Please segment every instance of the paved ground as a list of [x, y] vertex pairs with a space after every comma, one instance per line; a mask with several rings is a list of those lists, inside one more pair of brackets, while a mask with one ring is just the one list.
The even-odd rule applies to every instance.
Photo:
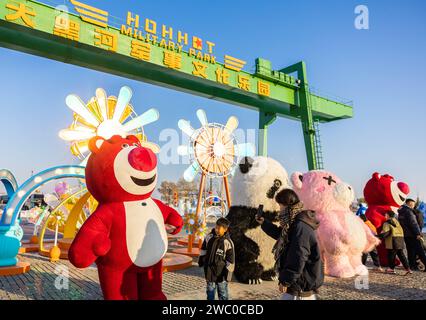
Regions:
[[[92, 267], [82, 270], [74, 268], [68, 261], [62, 260], [57, 263], [51, 263], [44, 257], [32, 253], [19, 256], [20, 259], [31, 262], [31, 271], [26, 274], [16, 276], [0, 277], [0, 300], [13, 299], [81, 299], [85, 300], [96, 299], [102, 299], [96, 268]], [[367, 284], [365, 279], [341, 279], [327, 278], [320, 294], [320, 299], [333, 299], [337, 300], [360, 299], [372, 300], [393, 299], [421, 300], [426, 299], [426, 273], [418, 272], [408, 276], [403, 276], [402, 270], [398, 270], [399, 275], [389, 275], [371, 272]], [[170, 300], [179, 299], [186, 300], [205, 299], [205, 283], [200, 269], [195, 264], [191, 268], [176, 272], [165, 273], [163, 287], [166, 294]], [[269, 299], [277, 299], [279, 295], [276, 282], [264, 282], [260, 285], [246, 285], [235, 282], [230, 282], [230, 294], [232, 299], [254, 300]]]

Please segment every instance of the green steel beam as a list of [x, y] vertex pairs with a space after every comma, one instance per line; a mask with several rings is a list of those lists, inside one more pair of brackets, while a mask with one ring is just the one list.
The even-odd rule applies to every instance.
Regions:
[[[122, 30], [109, 26], [100, 29], [113, 35], [118, 40], [114, 52], [95, 43], [94, 36], [99, 27], [82, 20], [78, 15], [67, 13], [70, 21], [80, 25], [80, 33], [78, 41], [70, 40], [53, 34], [56, 16], [63, 13], [48, 5], [31, 0], [7, 0], [0, 3], [0, 46], [11, 49], [132, 79], [137, 80], [255, 110], [259, 112], [259, 127], [263, 133], [259, 135], [259, 153], [267, 155], [267, 126], [278, 116], [302, 122], [308, 160], [310, 170], [316, 167], [315, 154], [312, 150], [313, 120], [328, 122], [353, 117], [353, 108], [349, 105], [311, 94], [308, 89], [305, 64], [302, 62], [279, 71], [274, 71], [269, 61], [262, 59], [256, 59], [256, 72], [251, 74], [242, 70], [238, 71], [227, 69], [224, 64], [215, 61], [208, 63], [205, 78], [194, 75], [194, 63], [203, 62], [184, 50], [178, 51], [165, 46], [161, 46], [160, 42], [152, 43], [137, 40]], [[5, 6], [9, 3], [28, 5], [36, 14], [33, 18], [34, 29], [25, 24], [23, 20], [6, 21], [6, 16], [14, 12]], [[131, 55], [132, 40], [141, 43], [150, 43], [150, 56], [147, 60], [138, 59]], [[181, 65], [179, 69], [170, 68], [165, 65], [165, 54], [170, 51], [181, 55]], [[258, 88], [260, 81], [269, 87], [269, 95], [261, 95]], [[238, 81], [240, 77], [248, 78], [249, 88], [244, 89], [240, 87]], [[224, 83], [218, 78], [218, 70], [226, 72], [229, 80]], [[297, 72], [300, 84], [289, 74]]]
[[258, 141], [258, 155], [265, 156], [267, 156], [267, 136], [268, 126], [273, 123], [276, 119], [277, 115], [273, 113], [268, 113], [261, 111], [259, 113], [259, 129], [258, 136], [259, 134]]
[[306, 65], [304, 61], [300, 62], [282, 69], [282, 72], [289, 73], [297, 73], [297, 77], [301, 80], [300, 86], [300, 90], [298, 92], [302, 128], [304, 137], [306, 155], [307, 157], [309, 170], [313, 170], [317, 169], [317, 162], [315, 150], [315, 131], [313, 114], [312, 109], [312, 104], [307, 77]]
[[[290, 108], [290, 104], [274, 99], [268, 98], [249, 92], [227, 86], [210, 80], [202, 79], [186, 73], [144, 61], [140, 61], [130, 57], [106, 51], [102, 49], [60, 38], [56, 36], [0, 20], [0, 46], [27, 53], [112, 74], [196, 95], [225, 102], [255, 110], [263, 109], [278, 113], [287, 118], [296, 119], [298, 116], [296, 112]], [[294, 90], [286, 89], [292, 91], [290, 95], [294, 95]]]
[[309, 95], [311, 100], [312, 110], [313, 116], [315, 120], [319, 120], [321, 122], [329, 122], [343, 119], [347, 119], [349, 114], [353, 118], [353, 109], [351, 105], [337, 102], [327, 98], [318, 96], [318, 95], [310, 93]]

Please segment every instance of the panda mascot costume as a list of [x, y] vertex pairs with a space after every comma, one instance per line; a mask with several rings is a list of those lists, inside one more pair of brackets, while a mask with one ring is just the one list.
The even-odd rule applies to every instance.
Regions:
[[236, 255], [235, 276], [239, 282], [249, 284], [258, 284], [265, 280], [269, 281], [277, 279], [274, 269], [275, 261], [272, 252], [275, 240], [264, 233], [255, 218], [259, 205], [263, 205], [264, 218], [278, 224], [279, 206], [275, 199], [275, 195], [282, 189], [289, 188], [288, 173], [276, 160], [266, 157], [258, 156], [253, 158], [246, 157], [242, 159], [231, 181], [231, 193], [232, 203], [227, 218], [231, 222], [229, 230], [231, 238], [234, 243]]

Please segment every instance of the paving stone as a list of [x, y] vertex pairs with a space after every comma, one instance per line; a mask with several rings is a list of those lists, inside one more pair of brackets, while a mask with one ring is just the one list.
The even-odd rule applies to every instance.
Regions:
[[[29, 273], [22, 275], [0, 277], [0, 300], [20, 299], [49, 300], [98, 300], [103, 298], [100, 288], [96, 266], [83, 269], [74, 268], [66, 259], [56, 263], [52, 263], [44, 257], [40, 257], [37, 253], [29, 253], [22, 255], [20, 259], [31, 263], [31, 269]], [[325, 282], [320, 291], [319, 298], [325, 300], [426, 300], [426, 273], [420, 272], [405, 276], [403, 270], [397, 268], [397, 275], [390, 275], [371, 271], [368, 277], [368, 286], [357, 290], [357, 278], [347, 279], [339, 279], [326, 277]], [[163, 290], [169, 299], [202, 300], [206, 299], [205, 282], [202, 269], [195, 264], [190, 268], [174, 272], [165, 273], [163, 277]], [[232, 299], [245, 300], [260, 300], [279, 299], [280, 295], [276, 282], [265, 281], [259, 285], [246, 285], [234, 281], [229, 284], [230, 295]], [[59, 290], [55, 286], [55, 280], [58, 276], [54, 269], [60, 265], [68, 269], [69, 276], [68, 289]]]

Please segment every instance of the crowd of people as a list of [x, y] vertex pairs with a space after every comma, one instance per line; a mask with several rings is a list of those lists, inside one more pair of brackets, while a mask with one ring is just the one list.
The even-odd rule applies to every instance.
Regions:
[[[415, 207], [416, 202], [412, 199], [407, 199], [403, 205], [399, 209], [397, 214], [392, 211], [385, 212], [386, 220], [379, 234], [375, 228], [362, 212], [360, 216], [373, 232], [384, 242], [388, 255], [388, 267], [385, 271], [386, 273], [395, 274], [395, 258], [398, 257], [407, 274], [412, 274], [413, 271], [426, 271], [426, 258], [424, 241], [422, 231], [424, 224], [424, 220], [423, 213]], [[376, 249], [369, 253], [375, 266], [377, 271], [384, 271], [380, 264]], [[367, 254], [363, 254], [363, 264], [367, 261]]]
[[[320, 226], [314, 211], [304, 209], [303, 204], [295, 192], [290, 189], [285, 189], [276, 194], [275, 200], [280, 205], [279, 226], [257, 214], [256, 219], [265, 233], [276, 240], [273, 252], [275, 260], [275, 269], [278, 275], [278, 289], [282, 293], [281, 300], [315, 300], [319, 289], [324, 282], [324, 268], [315, 231]], [[377, 271], [395, 275], [396, 257], [398, 257], [407, 275], [411, 274], [415, 271], [426, 271], [426, 259], [422, 229], [424, 224], [422, 212], [415, 208], [415, 201], [408, 198], [395, 215], [393, 211], [386, 212], [386, 221], [379, 232], [367, 218], [364, 213], [359, 216], [369, 226], [371, 230], [385, 245], [389, 264], [386, 270], [381, 267], [377, 249], [363, 255], [362, 260], [365, 265], [369, 254]], [[220, 301], [229, 299], [228, 288], [228, 283], [231, 279], [235, 263], [235, 255], [234, 246], [228, 233], [229, 221], [225, 218], [219, 218], [214, 229], [204, 240], [199, 259], [199, 266], [203, 267], [207, 283], [207, 299], [214, 300], [217, 290]]]

